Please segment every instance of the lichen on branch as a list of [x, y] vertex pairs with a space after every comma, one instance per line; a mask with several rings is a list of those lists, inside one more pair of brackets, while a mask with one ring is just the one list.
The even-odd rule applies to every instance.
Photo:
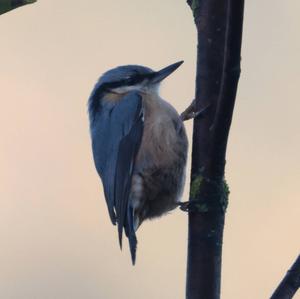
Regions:
[[199, 212], [207, 212], [219, 210], [225, 212], [228, 204], [228, 197], [230, 192], [229, 187], [225, 179], [221, 180], [222, 181], [212, 180], [204, 177], [203, 175], [199, 174], [192, 179], [190, 191], [190, 200], [193, 204], [193, 210]]
[[199, 8], [200, 4], [200, 0], [187, 0], [187, 2], [191, 9], [193, 13], [195, 19], [197, 16], [197, 9]]

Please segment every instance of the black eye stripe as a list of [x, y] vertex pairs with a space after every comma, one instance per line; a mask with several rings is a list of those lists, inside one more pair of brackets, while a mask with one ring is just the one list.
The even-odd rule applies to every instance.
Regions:
[[139, 83], [143, 81], [145, 77], [140, 75], [136, 75], [134, 76], [129, 78], [125, 80], [126, 84], [129, 85], [134, 85]]
[[109, 88], [109, 89], [113, 88], [117, 88], [123, 86], [131, 86], [137, 84], [141, 82], [145, 79], [145, 76], [137, 75], [135, 75], [135, 76], [127, 78], [123, 80], [112, 82], [104, 84], [103, 88]]

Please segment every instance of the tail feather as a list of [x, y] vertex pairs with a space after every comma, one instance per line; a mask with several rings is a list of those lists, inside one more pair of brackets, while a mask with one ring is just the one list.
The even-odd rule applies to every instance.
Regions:
[[137, 241], [137, 239], [135, 233], [134, 233], [130, 235], [129, 236], [129, 245], [131, 254], [132, 264], [135, 265], [136, 257]]
[[132, 208], [129, 203], [128, 208], [127, 217], [127, 221], [128, 227], [127, 231], [129, 242], [129, 246], [131, 254], [132, 264], [135, 265], [136, 257], [137, 244], [137, 240], [135, 232], [134, 223], [134, 215], [133, 208]]
[[121, 226], [118, 222], [118, 237], [120, 249], [122, 250], [122, 240], [123, 230], [123, 226]]

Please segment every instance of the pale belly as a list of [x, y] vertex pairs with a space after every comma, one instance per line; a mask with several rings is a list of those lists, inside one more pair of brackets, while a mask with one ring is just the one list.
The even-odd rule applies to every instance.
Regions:
[[185, 172], [188, 144], [184, 126], [176, 111], [168, 104], [164, 102], [158, 102], [151, 105], [145, 105], [145, 110], [144, 131], [142, 140], [139, 151], [136, 158], [132, 183], [130, 199], [133, 207], [141, 222], [148, 218], [158, 217], [165, 213], [176, 208], [181, 196], [183, 187], [185, 180]]

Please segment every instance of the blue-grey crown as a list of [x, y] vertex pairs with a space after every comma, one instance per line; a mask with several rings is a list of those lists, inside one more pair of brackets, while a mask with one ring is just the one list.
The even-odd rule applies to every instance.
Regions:
[[142, 66], [138, 65], [126, 65], [124, 66], [120, 66], [112, 69], [104, 73], [100, 78], [98, 82], [99, 85], [112, 83], [116, 82], [120, 82], [127, 79], [135, 77], [147, 77], [147, 75], [153, 74], [153, 70], [147, 67]]

